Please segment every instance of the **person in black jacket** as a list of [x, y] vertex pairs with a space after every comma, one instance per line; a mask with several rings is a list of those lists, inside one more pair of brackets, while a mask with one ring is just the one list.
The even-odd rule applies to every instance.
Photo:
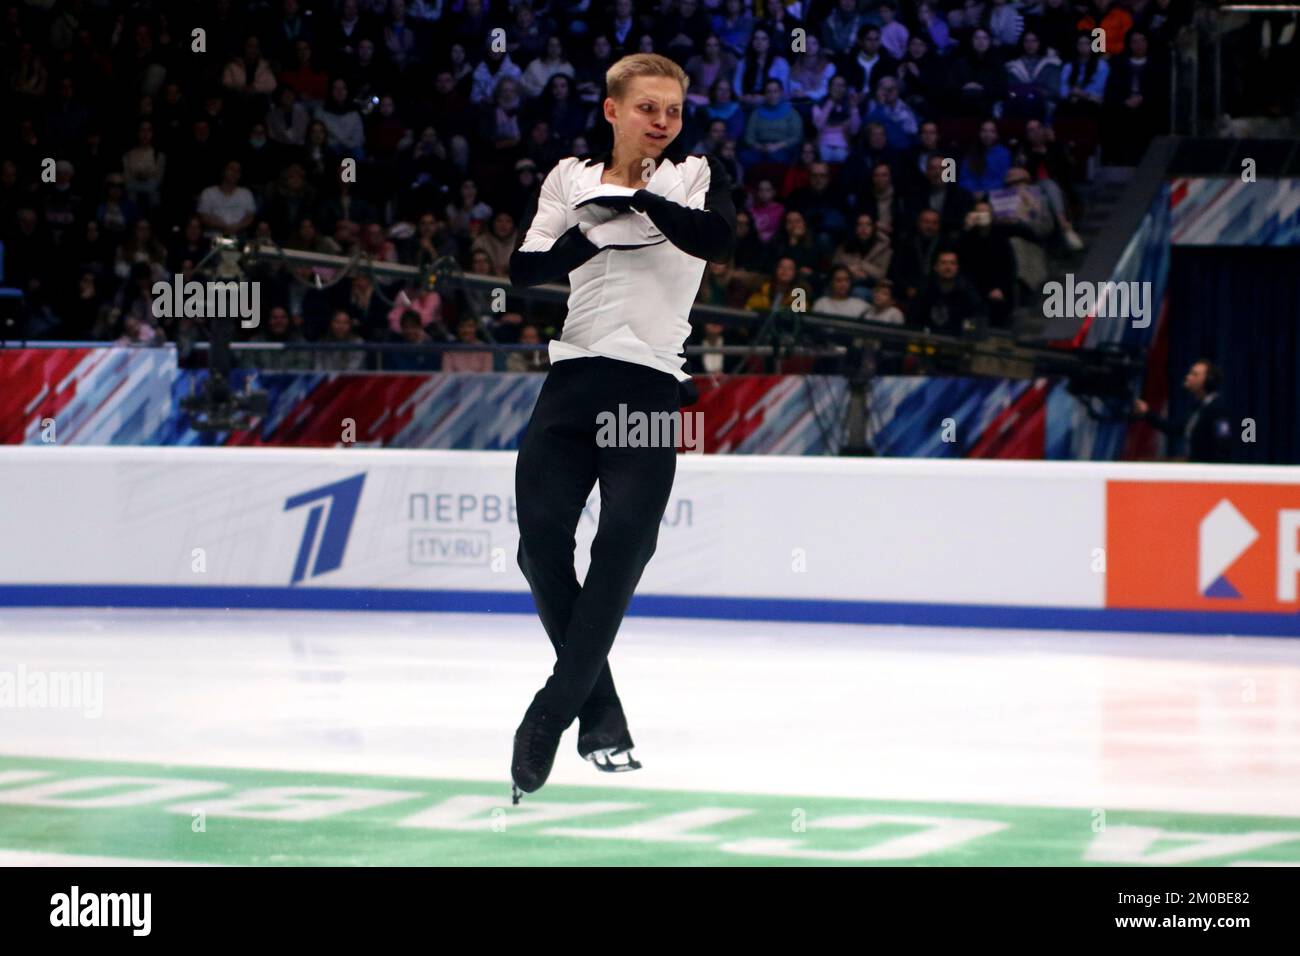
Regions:
[[924, 210], [929, 209], [939, 213], [944, 234], [951, 237], [960, 233], [965, 227], [967, 217], [974, 205], [974, 198], [969, 192], [954, 181], [944, 181], [946, 157], [935, 152], [927, 161], [923, 185], [916, 189], [908, 196], [909, 216], [914, 219]]
[[1140, 12], [1135, 13], [1134, 28], [1146, 35], [1153, 57], [1167, 65], [1170, 49], [1180, 31], [1191, 22], [1192, 5], [1179, 3], [1174, 0], [1150, 0]]
[[1197, 402], [1194, 408], [1183, 422], [1175, 423], [1157, 414], [1141, 398], [1135, 401], [1130, 421], [1143, 421], [1163, 432], [1174, 442], [1182, 441], [1183, 454], [1171, 456], [1172, 460], [1195, 462], [1222, 463], [1232, 461], [1233, 437], [1233, 426], [1225, 408], [1220, 392], [1222, 373], [1214, 363], [1207, 359], [1200, 359], [1192, 364], [1184, 379], [1183, 386]]
[[1015, 302], [1017, 277], [1015, 254], [1009, 238], [1018, 231], [1006, 225], [994, 222], [990, 203], [979, 200], [966, 216], [963, 231], [956, 244], [963, 271], [984, 300], [991, 324], [1000, 327], [1009, 325], [1011, 311]]
[[1039, 36], [1044, 46], [1056, 52], [1057, 56], [1063, 61], [1072, 55], [1074, 48], [1079, 15], [1072, 0], [1041, 0], [1040, 4], [1026, 11], [1025, 22], [1025, 32], [1032, 32]]
[[1148, 39], [1140, 30], [1131, 29], [1125, 37], [1126, 53], [1112, 60], [1106, 85], [1103, 109], [1103, 151], [1108, 163], [1119, 165], [1137, 165], [1153, 136], [1168, 127], [1168, 69], [1150, 55]]
[[933, 209], [921, 209], [916, 219], [914, 228], [895, 242], [890, 269], [890, 277], [904, 307], [908, 307], [930, 278], [935, 260], [943, 244], [940, 214]]
[[989, 32], [980, 26], [971, 33], [967, 51], [956, 57], [948, 75], [949, 108], [957, 115], [968, 117], [986, 117], [992, 115], [993, 107], [1005, 97], [1007, 86], [1005, 67], [1000, 57], [992, 48]]
[[859, 29], [857, 46], [837, 63], [839, 73], [845, 77], [851, 89], [855, 89], [866, 98], [874, 96], [875, 89], [881, 79], [886, 76], [897, 77], [900, 62], [882, 48], [880, 27], [867, 24]]
[[965, 277], [959, 274], [960, 267], [958, 253], [952, 250], [942, 250], [937, 257], [931, 275], [910, 309], [910, 324], [914, 327], [938, 334], [961, 337], [978, 335], [987, 320], [987, 311], [978, 292]]

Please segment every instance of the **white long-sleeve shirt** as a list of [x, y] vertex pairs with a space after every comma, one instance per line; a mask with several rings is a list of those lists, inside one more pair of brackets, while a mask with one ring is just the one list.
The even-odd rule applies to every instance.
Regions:
[[[600, 182], [610, 156], [586, 160], [574, 157], [561, 160], [542, 183], [536, 212], [520, 247], [511, 257], [510, 276], [513, 285], [528, 286], [569, 276], [568, 312], [560, 337], [548, 344], [551, 363], [579, 357], [604, 356], [658, 368], [683, 382], [690, 379], [681, 350], [691, 330], [689, 317], [707, 261], [727, 261], [734, 245], [735, 216], [730, 179], [718, 159], [695, 155], [678, 162], [663, 158], [645, 187], [636, 191]], [[632, 209], [617, 214], [590, 201], [597, 196], [625, 196]]]

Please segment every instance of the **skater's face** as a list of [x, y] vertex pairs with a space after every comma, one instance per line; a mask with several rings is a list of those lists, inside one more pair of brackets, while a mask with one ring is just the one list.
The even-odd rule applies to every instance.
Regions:
[[624, 98], [620, 101], [608, 97], [604, 104], [605, 117], [613, 126], [616, 152], [631, 150], [637, 155], [658, 158], [680, 133], [683, 125], [684, 91], [681, 83], [672, 77], [640, 76], [632, 78]]

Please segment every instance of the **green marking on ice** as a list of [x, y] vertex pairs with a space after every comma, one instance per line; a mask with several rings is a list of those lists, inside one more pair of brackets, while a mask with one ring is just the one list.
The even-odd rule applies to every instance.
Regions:
[[634, 789], [623, 786], [549, 786], [512, 807], [508, 781], [475, 782], [0, 756], [0, 850], [245, 865], [829, 865], [1213, 865], [1300, 862], [1300, 819], [1106, 809], [1103, 827], [1091, 810]]

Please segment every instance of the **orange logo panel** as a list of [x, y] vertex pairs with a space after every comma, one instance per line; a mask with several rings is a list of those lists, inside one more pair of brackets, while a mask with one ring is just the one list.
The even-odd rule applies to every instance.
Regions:
[[1106, 499], [1106, 607], [1193, 610], [1297, 612], [1300, 601], [1300, 484], [1264, 484], [1108, 481]]

